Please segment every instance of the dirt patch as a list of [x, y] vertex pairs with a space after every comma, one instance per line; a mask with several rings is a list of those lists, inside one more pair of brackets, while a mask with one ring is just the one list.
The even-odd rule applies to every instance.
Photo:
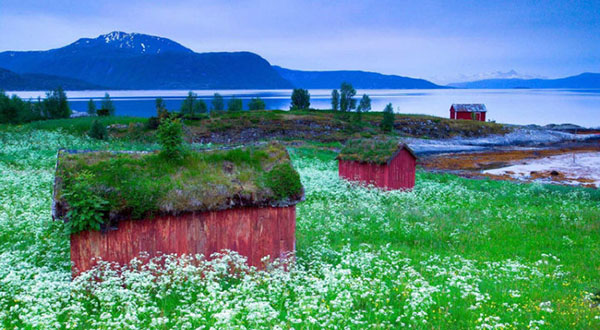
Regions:
[[[455, 154], [443, 154], [421, 158], [418, 163], [424, 168], [431, 171], [452, 173], [471, 178], [489, 178], [502, 180], [555, 183], [555, 184], [576, 185], [587, 187], [597, 187], [597, 180], [592, 177], [587, 177], [585, 173], [568, 173], [562, 170], [552, 169], [531, 170], [526, 173], [516, 173], [512, 171], [513, 165], [525, 162], [539, 162], [543, 159], [542, 163], [546, 162], [545, 158], [552, 157], [570, 158], [572, 154], [574, 160], [578, 154], [583, 156], [591, 152], [600, 152], [600, 144], [587, 144], [565, 148], [537, 148]], [[507, 167], [505, 171], [493, 171], [493, 169], [499, 169]]]

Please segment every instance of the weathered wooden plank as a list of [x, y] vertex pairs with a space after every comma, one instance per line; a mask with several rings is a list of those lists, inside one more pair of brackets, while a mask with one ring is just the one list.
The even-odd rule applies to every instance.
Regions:
[[103, 260], [125, 264], [142, 252], [147, 252], [151, 257], [160, 254], [192, 254], [201, 253], [208, 256], [223, 249], [230, 249], [247, 257], [249, 265], [262, 267], [261, 259], [268, 254], [273, 259], [295, 251], [295, 206], [279, 208], [247, 208], [184, 214], [180, 216], [166, 216], [142, 220], [127, 220], [119, 222], [118, 229], [104, 233], [96, 231], [85, 231], [71, 235], [71, 256], [74, 276], [93, 267], [96, 262], [93, 258], [102, 258]]
[[338, 172], [340, 177], [350, 181], [355, 181], [367, 184], [371, 184], [384, 189], [412, 189], [415, 183], [416, 159], [406, 149], [402, 149], [388, 164], [384, 165], [341, 160], [338, 161]]

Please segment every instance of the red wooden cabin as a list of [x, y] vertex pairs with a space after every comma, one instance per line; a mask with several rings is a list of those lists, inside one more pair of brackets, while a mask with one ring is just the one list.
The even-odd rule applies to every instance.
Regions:
[[486, 114], [487, 110], [485, 104], [453, 104], [450, 108], [450, 119], [476, 120], [477, 121], [486, 121]]
[[405, 144], [390, 140], [385, 141], [375, 139], [373, 140], [354, 140], [348, 141], [347, 145], [338, 156], [338, 170], [339, 176], [347, 180], [360, 182], [366, 184], [371, 184], [377, 187], [388, 190], [396, 190], [400, 189], [407, 190], [411, 189], [415, 186], [416, 157], [413, 151]]
[[[176, 186], [177, 191], [167, 192], [166, 195], [178, 194], [177, 205], [166, 203], [155, 211], [156, 216], [146, 215], [138, 219], [131, 218], [127, 212], [121, 213], [111, 209], [102, 230], [85, 229], [71, 234], [71, 256], [73, 277], [95, 266], [98, 259], [125, 264], [145, 251], [152, 257], [162, 254], [202, 254], [206, 257], [226, 249], [235, 251], [246, 257], [249, 265], [263, 267], [262, 259], [267, 256], [272, 260], [286, 257], [295, 250], [295, 204], [303, 199], [303, 190], [298, 176], [292, 184], [300, 191], [291, 191], [285, 196], [275, 195], [269, 187], [263, 187], [248, 194], [249, 187], [264, 181], [264, 177], [247, 182], [248, 170], [257, 166], [227, 160], [220, 162], [216, 158], [198, 158], [205, 162], [199, 167], [205, 170], [208, 166], [222, 175], [214, 186], [203, 177], [201, 191], [194, 190], [182, 191], [182, 186]], [[107, 166], [94, 166], [96, 176], [101, 176], [103, 169], [108, 169], [116, 158], [149, 157], [154, 154], [95, 152], [76, 153], [60, 151], [57, 162], [57, 172], [54, 191], [53, 218], [68, 221], [74, 221], [68, 218], [69, 200], [63, 193], [82, 166], [82, 162], [90, 161], [94, 165], [105, 161]], [[269, 158], [263, 157], [261, 173], [269, 173], [283, 164], [297, 176], [291, 165], [287, 152], [281, 144], [271, 143], [267, 147], [254, 149], [265, 152]], [[100, 192], [118, 189], [118, 187], [102, 187], [90, 185], [89, 189]], [[198, 200], [198, 196], [205, 196], [211, 202]], [[233, 182], [230, 187], [223, 186], [223, 182]], [[193, 178], [184, 182], [193, 185]], [[208, 151], [214, 153], [229, 151]], [[239, 174], [245, 171], [244, 178]], [[290, 185], [289, 181], [281, 184]]]

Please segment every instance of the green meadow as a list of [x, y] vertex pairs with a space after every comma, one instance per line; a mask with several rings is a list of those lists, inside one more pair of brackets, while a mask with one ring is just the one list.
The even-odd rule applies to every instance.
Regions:
[[[121, 139], [96, 141], [79, 133], [88, 130], [80, 121], [65, 121], [66, 129], [52, 121], [0, 128], [0, 329], [322, 329], [407, 328], [424, 329], [600, 329], [600, 277], [600, 190], [470, 179], [418, 170], [416, 187], [411, 192], [389, 192], [353, 185], [338, 178], [335, 153], [321, 143], [288, 149], [305, 189], [306, 200], [297, 206], [296, 262], [285, 267], [271, 263], [263, 272], [246, 266], [242, 257], [227, 250], [208, 261], [202, 256], [164, 256], [149, 260], [143, 255], [118, 271], [105, 264], [71, 281], [68, 226], [51, 218], [52, 186], [58, 148], [102, 150], [155, 150], [158, 145]], [[130, 119], [115, 119], [115, 123], [129, 124]]]

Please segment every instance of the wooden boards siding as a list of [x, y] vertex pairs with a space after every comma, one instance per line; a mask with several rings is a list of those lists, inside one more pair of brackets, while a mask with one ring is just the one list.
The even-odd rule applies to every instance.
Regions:
[[160, 254], [203, 254], [208, 257], [213, 253], [226, 249], [235, 251], [248, 258], [248, 265], [262, 267], [262, 257], [269, 256], [273, 259], [286, 256], [289, 252], [295, 251], [295, 205], [286, 207], [243, 208], [157, 217], [152, 219], [119, 221], [118, 229], [104, 233], [97, 231], [85, 231], [71, 235], [71, 252], [72, 268], [74, 276], [93, 267], [98, 257], [105, 261], [117, 262], [123, 264], [127, 263], [142, 252], [147, 252], [151, 257]]
[[416, 159], [406, 149], [402, 149], [388, 164], [377, 164], [352, 161], [339, 160], [338, 165], [338, 172], [340, 177], [352, 181], [357, 181], [368, 184], [372, 184], [377, 187], [390, 190], [403, 189], [412, 189], [415, 183]]

